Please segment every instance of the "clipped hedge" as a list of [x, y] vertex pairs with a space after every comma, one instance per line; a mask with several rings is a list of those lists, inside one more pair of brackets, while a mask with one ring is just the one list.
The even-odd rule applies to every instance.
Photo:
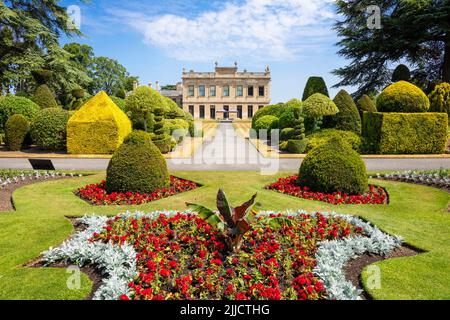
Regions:
[[303, 154], [305, 151], [308, 144], [308, 139], [303, 139], [301, 140], [289, 140], [287, 143], [287, 151], [289, 151], [289, 153], [296, 154]]
[[350, 195], [364, 194], [368, 189], [368, 178], [365, 164], [359, 154], [350, 147], [351, 146], [339, 138], [333, 138], [326, 143], [312, 150], [306, 157], [302, 163], [300, 170], [298, 184], [303, 187], [308, 187], [313, 191], [327, 193], [341, 192]]
[[22, 147], [29, 130], [30, 125], [28, 120], [22, 115], [16, 114], [9, 118], [5, 126], [5, 139], [9, 150], [14, 151], [20, 151]]
[[325, 96], [329, 97], [329, 93], [325, 82], [323, 78], [321, 77], [310, 77], [307, 82], [303, 93], [303, 97], [302, 100], [304, 101], [308, 99], [311, 96], [318, 93], [325, 95]]
[[132, 130], [131, 122], [126, 115], [108, 96], [105, 92], [101, 92], [83, 105], [69, 120], [67, 131], [67, 149], [70, 154], [112, 154], [122, 143]]
[[69, 120], [69, 115], [68, 111], [58, 108], [47, 108], [41, 110], [33, 119], [30, 130], [32, 141], [41, 149], [54, 151], [57, 150], [63, 150], [66, 148], [67, 130], [67, 124]]
[[387, 87], [377, 98], [377, 108], [378, 112], [388, 112], [411, 113], [420, 113], [427, 112], [430, 107], [430, 101], [424, 92], [416, 86], [406, 81], [400, 81]]
[[46, 84], [41, 84], [43, 85], [38, 86], [32, 98], [33, 101], [43, 109], [46, 108], [54, 108], [58, 107], [58, 105], [55, 99], [54, 95], [50, 89]]
[[353, 132], [333, 129], [325, 129], [316, 132], [308, 136], [309, 141], [305, 151], [308, 152], [315, 148], [316, 148], [325, 144], [329, 141], [334, 138], [339, 137], [349, 144], [355, 151], [359, 152], [361, 149], [361, 137]]
[[153, 143], [149, 134], [142, 131], [133, 131], [124, 141], [114, 154], [108, 166], [105, 188], [107, 192], [127, 192], [150, 193], [157, 189], [168, 187], [170, 178], [166, 162], [160, 151]]
[[324, 126], [330, 128], [334, 128], [338, 130], [351, 131], [359, 135], [361, 134], [361, 117], [359, 113], [358, 109], [353, 99], [347, 91], [341, 90], [336, 96], [333, 101], [336, 105], [339, 110], [337, 114], [330, 116], [324, 118]]
[[11, 95], [6, 95], [8, 96], [0, 97], [0, 132], [2, 132], [7, 120], [12, 116], [16, 114], [20, 114], [24, 116], [27, 120], [31, 121], [36, 114], [40, 111], [40, 107], [32, 101], [24, 97], [15, 96]]
[[447, 142], [448, 116], [444, 113], [365, 113], [363, 120], [363, 131], [364, 151], [369, 153], [382, 154], [441, 154], [445, 152]]

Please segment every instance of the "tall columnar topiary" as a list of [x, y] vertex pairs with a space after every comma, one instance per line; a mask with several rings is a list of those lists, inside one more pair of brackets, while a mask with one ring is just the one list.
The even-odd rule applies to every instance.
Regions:
[[361, 120], [364, 112], [377, 112], [377, 110], [376, 106], [374, 102], [368, 95], [364, 94], [357, 102], [357, 107], [361, 117]]
[[427, 112], [430, 106], [430, 102], [428, 98], [422, 90], [416, 86], [406, 81], [400, 81], [387, 87], [377, 98], [377, 110], [380, 112], [388, 112], [411, 113], [418, 113]]
[[402, 64], [398, 65], [400, 66], [397, 66], [393, 73], [392, 78], [392, 80], [394, 83], [400, 81], [410, 81], [411, 77], [411, 73], [409, 69], [406, 65]]
[[142, 131], [133, 131], [124, 141], [124, 142], [114, 154], [108, 166], [105, 189], [108, 193], [117, 192], [127, 192], [150, 193], [158, 189], [164, 188], [169, 186], [170, 176], [168, 171], [167, 164], [159, 149], [153, 144], [150, 134]]
[[308, 142], [305, 135], [305, 131], [304, 118], [302, 117], [301, 110], [297, 108], [294, 112], [295, 121], [293, 125], [294, 129], [292, 133], [292, 138], [288, 142], [287, 148], [289, 152], [296, 154], [300, 154], [304, 152]]
[[4, 97], [0, 97], [0, 132], [3, 132], [6, 121], [12, 116], [16, 114], [20, 114], [24, 116], [27, 120], [31, 121], [40, 109], [40, 107], [32, 101], [24, 97], [21, 97], [10, 95]]
[[353, 132], [359, 135], [361, 134], [361, 118], [356, 105], [352, 97], [345, 90], [341, 90], [336, 96], [333, 101], [336, 105], [339, 111], [336, 115], [325, 117], [324, 121], [325, 127], [330, 128], [334, 128], [338, 130], [349, 131]]
[[172, 141], [171, 137], [168, 133], [164, 121], [164, 109], [160, 108], [156, 108], [154, 111], [154, 117], [155, 121], [154, 128], [154, 134], [153, 141], [155, 145], [159, 148], [161, 152], [165, 154], [170, 152], [172, 148]]
[[433, 92], [429, 95], [429, 99], [431, 104], [430, 111], [432, 112], [447, 113], [450, 117], [450, 84], [445, 82], [436, 86]]
[[305, 101], [303, 103], [303, 112], [305, 116], [305, 123], [307, 132], [313, 132], [321, 128], [324, 116], [331, 116], [337, 114], [339, 110], [334, 102], [326, 96], [320, 93], [316, 93], [311, 96]]
[[17, 114], [9, 118], [5, 126], [5, 137], [7, 146], [9, 150], [14, 151], [20, 151], [22, 147], [26, 137], [29, 131], [29, 122], [23, 115]]
[[368, 178], [365, 163], [357, 152], [353, 150], [351, 146], [339, 138], [333, 138], [326, 143], [310, 151], [302, 163], [300, 170], [298, 184], [303, 187], [308, 187], [313, 191], [327, 193], [341, 192], [350, 195], [364, 194], [368, 189]]
[[322, 77], [310, 77], [307, 82], [304, 90], [303, 97], [303, 101], [307, 100], [309, 97], [317, 93], [319, 93], [329, 97], [329, 94], [328, 89], [324, 80]]
[[69, 120], [69, 115], [68, 111], [58, 108], [47, 108], [41, 110], [33, 119], [30, 130], [32, 141], [41, 149], [54, 151], [57, 150], [62, 150], [66, 149], [67, 131], [67, 124]]

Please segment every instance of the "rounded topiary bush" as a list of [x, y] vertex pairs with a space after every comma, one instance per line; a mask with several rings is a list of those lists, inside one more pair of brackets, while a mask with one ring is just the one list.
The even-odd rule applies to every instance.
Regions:
[[296, 134], [296, 130], [293, 128], [285, 128], [281, 130], [280, 135], [280, 141], [286, 141], [292, 139]]
[[36, 114], [40, 111], [40, 107], [32, 101], [24, 97], [21, 97], [10, 95], [4, 97], [0, 97], [0, 131], [3, 131], [6, 121], [12, 116], [16, 114], [20, 114], [24, 116], [27, 120], [31, 121]]
[[295, 111], [297, 110], [302, 111], [302, 107], [301, 104], [291, 105], [288, 103], [279, 118], [279, 127], [282, 129], [287, 128], [291, 128], [295, 126], [296, 120]]
[[309, 97], [303, 104], [304, 113], [306, 117], [311, 118], [317, 118], [325, 116], [329, 116], [337, 114], [339, 110], [335, 103], [329, 98], [322, 94], [318, 93]]
[[255, 130], [257, 131], [258, 135], [260, 134], [260, 130], [267, 130], [267, 134], [270, 134], [270, 131], [279, 127], [279, 119], [274, 116], [268, 115], [260, 118], [256, 121], [255, 126]]
[[406, 65], [402, 64], [398, 65], [400, 66], [397, 66], [393, 73], [392, 77], [392, 81], [394, 82], [403, 81], [410, 81], [411, 77], [411, 73], [409, 69]]
[[368, 95], [364, 94], [357, 102], [357, 107], [361, 117], [362, 117], [364, 112], [377, 112], [377, 110], [376, 106], [374, 102]]
[[38, 86], [33, 96], [32, 100], [43, 109], [46, 108], [54, 108], [58, 107], [58, 105], [55, 99], [54, 95], [50, 89], [46, 84], [45, 84]]
[[48, 109], [43, 109], [33, 118], [30, 130], [32, 140], [38, 147], [42, 149], [55, 151], [56, 150], [63, 150], [66, 148], [67, 134], [67, 124], [69, 120], [69, 112], [60, 108], [46, 108]]
[[303, 101], [307, 100], [309, 97], [317, 93], [319, 93], [329, 97], [329, 93], [325, 82], [323, 78], [321, 77], [310, 77], [307, 82], [304, 90], [303, 97]]
[[29, 131], [29, 122], [23, 115], [17, 114], [9, 118], [5, 126], [5, 139], [9, 150], [14, 151], [20, 151], [22, 147], [26, 137]]
[[336, 105], [339, 111], [336, 115], [329, 116], [324, 119], [324, 123], [325, 127], [338, 129], [336, 130], [350, 131], [354, 132], [359, 135], [361, 134], [362, 125], [361, 124], [361, 117], [359, 113], [358, 109], [352, 97], [345, 90], [341, 90], [336, 96], [333, 101]]
[[276, 117], [279, 119], [282, 114], [285, 110], [285, 108], [286, 108], [284, 104], [277, 104], [275, 105], [269, 105], [262, 108], [257, 111], [254, 115], [252, 119], [252, 128], [256, 130], [256, 123], [261, 117], [268, 116], [268, 115]]
[[321, 192], [329, 194], [336, 192], [341, 192], [350, 195], [365, 194], [368, 189], [368, 178], [365, 164], [359, 154], [351, 148], [351, 146], [339, 138], [333, 138], [326, 143], [312, 150], [304, 160], [301, 166], [299, 174], [299, 185], [303, 187], [308, 187], [315, 192]]
[[133, 131], [124, 141], [123, 143], [114, 154], [108, 166], [105, 189], [108, 193], [117, 192], [127, 192], [150, 193], [157, 189], [168, 187], [170, 183], [170, 177], [167, 166], [166, 161], [160, 151], [151, 140], [150, 134], [140, 131]]
[[422, 90], [416, 86], [406, 81], [400, 81], [387, 87], [377, 98], [377, 110], [380, 112], [415, 113], [427, 112], [430, 107], [430, 102], [428, 98]]
[[429, 99], [431, 104], [430, 110], [431, 112], [435, 112], [446, 113], [450, 115], [450, 84], [445, 82], [436, 86], [432, 93], [429, 95]]

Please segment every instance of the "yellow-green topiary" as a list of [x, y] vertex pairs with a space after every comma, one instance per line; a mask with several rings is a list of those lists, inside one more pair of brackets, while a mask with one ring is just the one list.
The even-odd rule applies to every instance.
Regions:
[[67, 145], [68, 153], [73, 154], [111, 154], [122, 144], [124, 139], [131, 133], [132, 129], [131, 122], [127, 116], [109, 97], [106, 93], [102, 91], [83, 105], [69, 120], [67, 131]]
[[427, 112], [430, 107], [430, 101], [424, 92], [419, 88], [413, 84], [405, 81], [400, 81], [387, 87], [377, 98], [377, 108], [379, 112], [388, 112], [411, 113], [420, 113]]

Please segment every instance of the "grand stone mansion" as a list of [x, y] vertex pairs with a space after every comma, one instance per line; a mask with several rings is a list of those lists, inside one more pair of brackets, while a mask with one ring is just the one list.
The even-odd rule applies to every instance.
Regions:
[[215, 72], [199, 72], [183, 70], [181, 90], [182, 90], [182, 105], [183, 109], [191, 113], [195, 118], [202, 119], [251, 119], [258, 109], [270, 104], [270, 92], [271, 76], [268, 66], [264, 72], [249, 72], [246, 70], [239, 72], [236, 62], [234, 67], [219, 67], [216, 62]]

